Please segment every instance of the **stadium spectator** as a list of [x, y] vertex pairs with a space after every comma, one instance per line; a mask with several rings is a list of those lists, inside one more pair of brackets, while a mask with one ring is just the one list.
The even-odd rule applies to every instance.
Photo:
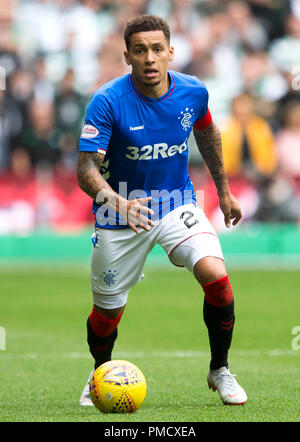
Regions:
[[199, 32], [198, 30], [202, 28], [203, 24], [197, 11], [194, 6], [194, 2], [191, 0], [173, 0], [169, 18], [169, 23], [173, 30], [171, 38], [171, 43], [176, 49], [173, 62], [170, 65], [170, 69], [185, 71], [188, 64], [192, 62], [193, 56], [193, 52], [194, 36], [195, 32]]
[[282, 37], [276, 40], [271, 43], [269, 52], [271, 57], [278, 69], [282, 72], [289, 72], [295, 67], [300, 66], [300, 19], [295, 16], [291, 14], [287, 16], [285, 21], [286, 29], [286, 34]]
[[27, 105], [30, 100], [33, 96], [34, 86], [35, 88], [35, 80], [36, 78], [33, 71], [29, 69], [26, 69], [22, 67], [15, 71], [10, 78], [7, 93], [11, 95], [15, 101], [17, 101], [20, 106], [24, 115], [25, 115]]
[[231, 37], [235, 40], [237, 44], [248, 49], [256, 50], [263, 50], [266, 48], [268, 41], [268, 36], [262, 24], [251, 14], [251, 10], [246, 2], [238, 0], [233, 0], [228, 3], [227, 10], [228, 24], [231, 30]]
[[61, 134], [59, 130], [55, 126], [55, 109], [53, 103], [41, 102], [31, 100], [29, 108], [29, 124], [25, 127], [20, 136], [18, 142], [22, 146], [28, 151], [34, 166], [45, 165], [49, 167], [55, 166], [60, 156], [59, 147], [59, 142]]
[[280, 168], [272, 176], [262, 179], [257, 187], [259, 198], [257, 198], [257, 207], [255, 211], [251, 216], [251, 220], [270, 223], [297, 223], [300, 219], [300, 199], [295, 184], [290, 177], [281, 173]]
[[128, 68], [125, 64], [120, 49], [124, 44], [120, 32], [112, 32], [109, 36], [105, 38], [98, 58], [99, 67], [99, 71], [98, 76], [96, 81], [93, 85], [92, 91], [94, 91], [106, 82], [112, 79], [115, 74], [120, 76], [128, 72]]
[[0, 174], [0, 234], [14, 233], [26, 234], [35, 228], [35, 210], [36, 208], [34, 199], [36, 186], [34, 179], [34, 173], [28, 153], [21, 147], [16, 147], [12, 153], [10, 163], [5, 173]]
[[233, 78], [236, 83], [240, 74], [239, 47], [238, 49], [235, 41], [231, 38], [231, 31], [227, 13], [222, 10], [213, 14], [208, 18], [209, 46], [215, 65], [215, 73], [217, 77], [225, 77], [228, 82]]
[[223, 147], [223, 152], [225, 168], [229, 177], [244, 176], [248, 177], [265, 176], [271, 175], [276, 170], [277, 162], [274, 136], [268, 123], [255, 112], [254, 100], [252, 96], [246, 93], [243, 93], [232, 100], [232, 114], [230, 119], [224, 126], [222, 133]]
[[23, 186], [25, 182], [33, 181], [34, 171], [30, 157], [27, 151], [22, 147], [16, 147], [13, 151], [11, 157], [9, 172], [11, 176], [10, 180], [17, 181], [19, 185]]
[[[274, 39], [279, 38], [283, 36], [285, 32], [284, 25], [284, 18], [287, 14], [291, 12], [290, 4], [292, 0], [248, 0], [249, 5], [252, 13], [260, 22], [263, 26], [268, 35], [269, 42]], [[299, 0], [295, 0], [296, 2]]]
[[288, 105], [294, 103], [300, 103], [300, 64], [294, 71], [290, 72], [285, 72], [284, 75], [286, 82], [287, 86], [287, 90], [285, 94], [277, 101], [277, 111], [275, 117], [277, 119], [280, 126], [284, 126], [285, 111]]
[[283, 124], [283, 127], [277, 135], [276, 142], [277, 151], [279, 164], [282, 171], [287, 177], [290, 177], [300, 182], [300, 101], [296, 102], [296, 101], [288, 104], [285, 108]]
[[20, 67], [21, 63], [20, 57], [18, 53], [15, 40], [12, 34], [12, 27], [10, 24], [1, 22], [1, 17], [0, 20], [0, 65], [5, 71], [8, 78]]
[[33, 90], [33, 97], [36, 101], [41, 102], [47, 102], [52, 103], [54, 99], [55, 93], [55, 87], [48, 77], [47, 73], [47, 69], [44, 57], [37, 57], [35, 63], [35, 67], [34, 71], [35, 75], [35, 82]]
[[77, 153], [74, 149], [78, 142], [79, 134], [76, 137], [75, 134], [71, 132], [63, 132], [59, 140], [59, 158], [56, 164], [56, 170], [61, 173], [74, 174], [76, 170], [77, 164]]
[[21, 108], [16, 101], [10, 94], [9, 92], [4, 92], [0, 90], [0, 171], [9, 167], [11, 148], [14, 139], [19, 136], [21, 132], [24, 125], [24, 116]]
[[83, 117], [87, 101], [87, 97], [76, 90], [75, 85], [75, 74], [73, 70], [69, 68], [66, 73], [62, 81], [58, 85], [56, 89], [56, 94], [54, 99], [56, 122], [57, 127], [62, 131], [66, 131], [77, 135]]
[[285, 78], [275, 67], [268, 53], [263, 51], [250, 51], [241, 59], [241, 67], [244, 84], [244, 89], [251, 94], [257, 97], [273, 102], [282, 98], [283, 95], [287, 93], [288, 87], [287, 82]]

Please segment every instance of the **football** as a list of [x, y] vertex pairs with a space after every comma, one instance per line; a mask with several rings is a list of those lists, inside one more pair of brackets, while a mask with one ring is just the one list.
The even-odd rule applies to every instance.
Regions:
[[91, 399], [95, 407], [104, 413], [133, 413], [141, 406], [146, 396], [147, 387], [145, 378], [140, 369], [130, 362], [123, 360], [113, 360], [105, 363], [98, 367], [93, 374], [90, 383], [90, 393]]

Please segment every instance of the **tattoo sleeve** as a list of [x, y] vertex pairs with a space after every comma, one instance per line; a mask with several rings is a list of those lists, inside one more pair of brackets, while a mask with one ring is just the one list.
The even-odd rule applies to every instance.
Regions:
[[118, 212], [122, 210], [127, 210], [127, 200], [116, 193], [102, 176], [100, 172], [100, 169], [104, 159], [104, 155], [96, 152], [80, 152], [78, 159], [77, 174], [79, 187], [94, 200], [99, 203], [100, 202], [106, 204], [110, 208]]
[[95, 200], [97, 195], [100, 190], [108, 185], [101, 175], [100, 168], [103, 162], [104, 155], [96, 152], [79, 152], [77, 170], [77, 174], [79, 187], [93, 199]]
[[226, 174], [224, 167], [222, 151], [222, 147], [221, 134], [217, 126], [212, 122], [207, 129], [201, 130], [193, 129], [194, 134], [197, 146], [208, 168], [216, 186], [218, 194], [228, 190], [228, 182]]

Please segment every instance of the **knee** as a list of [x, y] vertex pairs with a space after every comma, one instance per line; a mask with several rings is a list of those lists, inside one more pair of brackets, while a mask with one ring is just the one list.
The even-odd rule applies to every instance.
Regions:
[[117, 294], [105, 294], [97, 293], [93, 290], [93, 303], [97, 311], [101, 314], [108, 317], [113, 318], [117, 317], [125, 308], [127, 302], [129, 290], [126, 290]]
[[94, 305], [93, 304], [93, 309], [88, 319], [88, 324], [96, 335], [101, 337], [105, 337], [109, 335], [115, 331], [122, 317], [124, 308], [117, 312], [115, 311], [113, 315], [109, 310], [105, 311]]
[[194, 273], [196, 278], [201, 285], [205, 285], [206, 284], [211, 283], [227, 276], [226, 268], [223, 260], [219, 258], [211, 257], [206, 257], [196, 263], [194, 267]]
[[125, 305], [116, 308], [110, 309], [103, 308], [94, 304], [93, 306], [96, 311], [100, 314], [110, 319], [114, 319], [120, 316], [123, 312], [125, 308]]
[[205, 302], [216, 307], [225, 307], [230, 305], [233, 306], [233, 294], [228, 275], [225, 276], [212, 282], [207, 283], [202, 285], [204, 293], [204, 298]]

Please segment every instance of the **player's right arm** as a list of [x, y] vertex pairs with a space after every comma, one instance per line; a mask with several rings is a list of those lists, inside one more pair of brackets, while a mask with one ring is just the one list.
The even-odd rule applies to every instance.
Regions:
[[97, 152], [80, 151], [78, 157], [77, 174], [79, 187], [93, 199], [98, 203], [105, 204], [107, 207], [120, 214], [127, 223], [130, 228], [137, 233], [140, 233], [139, 227], [145, 230], [149, 230], [154, 224], [154, 222], [144, 215], [153, 214], [153, 211], [147, 207], [148, 201], [152, 198], [142, 198], [129, 201], [116, 193], [102, 176], [100, 171], [105, 155]]
[[97, 195], [100, 189], [107, 186], [108, 190], [110, 186], [108, 184], [103, 178], [99, 172], [104, 159], [105, 155], [97, 152], [84, 152], [79, 152], [77, 168], [77, 174], [79, 187], [86, 193], [94, 200], [96, 201]]
[[147, 207], [148, 203], [151, 198], [142, 198], [129, 201], [115, 192], [101, 174], [100, 169], [105, 157], [108, 148], [114, 148], [110, 145], [115, 119], [114, 110], [112, 104], [112, 97], [109, 97], [104, 91], [100, 91], [94, 94], [88, 107], [85, 122], [82, 131], [79, 144], [79, 151], [77, 171], [79, 187], [99, 204], [105, 204], [106, 207], [119, 214], [126, 221], [128, 226], [137, 233], [140, 233], [139, 227], [145, 230], [149, 230], [154, 223], [146, 215], [153, 214], [153, 211]]

